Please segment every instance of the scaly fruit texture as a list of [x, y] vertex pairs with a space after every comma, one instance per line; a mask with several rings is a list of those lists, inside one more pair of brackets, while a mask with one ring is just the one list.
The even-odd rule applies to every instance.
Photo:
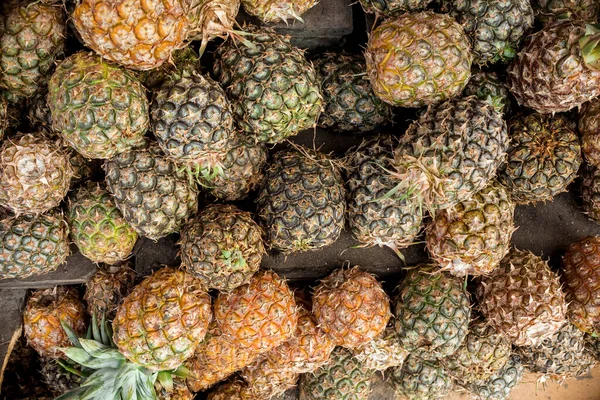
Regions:
[[580, 330], [596, 336], [600, 335], [600, 236], [592, 236], [571, 244], [563, 257], [562, 270], [562, 280], [568, 306], [568, 319]]
[[214, 304], [214, 315], [217, 326], [220, 331], [231, 338], [235, 346], [256, 354], [264, 353], [278, 346], [291, 338], [296, 330], [298, 319], [298, 313], [293, 293], [285, 281], [272, 271], [260, 270], [253, 276], [248, 284], [240, 286], [228, 293], [220, 292]]
[[151, 371], [174, 370], [183, 364], [185, 360], [191, 357], [199, 343], [203, 340], [212, 317], [211, 308], [211, 299], [203, 282], [184, 272], [171, 267], [165, 267], [155, 272], [132, 290], [118, 309], [112, 325], [114, 341], [120, 352], [130, 361]]
[[201, 40], [200, 55], [204, 53], [206, 47], [209, 41], [216, 38], [222, 38], [226, 39], [230, 36], [235, 36], [234, 31], [234, 27], [240, 7], [241, 1], [237, 0], [218, 1], [212, 0], [186, 0], [189, 5], [188, 19], [190, 27], [190, 32], [188, 32], [188, 40]]
[[59, 148], [57, 144], [50, 140], [46, 139], [40, 134], [25, 134], [9, 140], [4, 141], [0, 150], [0, 204], [10, 209], [15, 213], [39, 214], [58, 206], [67, 193], [73, 173], [68, 155]]
[[438, 105], [431, 106], [418, 119], [410, 125], [395, 152], [395, 170], [392, 175], [396, 177], [398, 181], [396, 188], [399, 194], [415, 192], [424, 198], [424, 204], [431, 210], [448, 208], [470, 198], [476, 193], [485, 188], [495, 175], [497, 170], [505, 159], [509, 141], [506, 124], [501, 114], [486, 102], [475, 97], [453, 99]]
[[248, 283], [253, 275], [259, 268], [265, 251], [262, 236], [262, 231], [258, 224], [252, 219], [252, 214], [241, 210], [232, 205], [225, 205], [213, 204], [203, 210], [185, 226], [181, 234], [180, 253], [182, 264], [186, 271], [197, 278], [204, 280], [209, 288], [224, 291], [230, 291], [241, 285]]
[[510, 100], [508, 87], [503, 79], [495, 72], [489, 72], [480, 70], [472, 71], [471, 77], [462, 94], [466, 97], [470, 96], [474, 96], [489, 103], [498, 111], [504, 115], [508, 115], [510, 108]]
[[511, 200], [506, 189], [494, 180], [490, 184], [467, 200], [461, 202], [451, 208], [438, 211], [426, 231], [427, 248], [432, 259], [438, 263], [441, 268], [456, 276], [475, 275], [483, 275], [491, 273], [509, 251], [511, 238], [515, 228], [514, 219], [515, 205]]
[[367, 246], [386, 246], [397, 252], [401, 249], [412, 245], [421, 229], [422, 223], [422, 211], [421, 198], [417, 196], [407, 196], [391, 194], [396, 184], [388, 171], [393, 170], [393, 150], [397, 145], [396, 139], [390, 135], [382, 135], [364, 141], [356, 148], [348, 151], [346, 165], [346, 191], [348, 225], [353, 236], [356, 240]]
[[195, 394], [192, 393], [188, 387], [184, 379], [173, 377], [173, 386], [172, 390], [168, 390], [164, 387], [155, 383], [155, 388], [157, 400], [192, 400], [195, 398]]
[[452, 356], [441, 361], [448, 372], [448, 373], [462, 385], [470, 384], [475, 382], [489, 379], [491, 376], [501, 370], [509, 360], [511, 353], [511, 343], [499, 332], [485, 321], [478, 320], [470, 324], [469, 332], [464, 342]]
[[595, 99], [583, 105], [579, 110], [578, 127], [581, 143], [581, 149], [586, 162], [591, 165], [598, 167], [600, 167], [600, 99]]
[[115, 264], [126, 259], [132, 252], [138, 236], [135, 230], [128, 224], [115, 204], [112, 197], [103, 184], [93, 182], [89, 183], [77, 190], [69, 199], [67, 210], [67, 218], [71, 232], [71, 236], [81, 253], [95, 263]]
[[66, 370], [53, 359], [44, 357], [39, 360], [41, 365], [40, 374], [43, 381], [51, 392], [57, 397], [67, 392], [80, 386], [83, 378]]
[[332, 352], [329, 362], [314, 372], [302, 375], [299, 384], [299, 400], [364, 400], [368, 399], [371, 389], [371, 382], [374, 372], [365, 368], [352, 354], [349, 350], [339, 347]]
[[545, 24], [549, 24], [558, 21], [567, 19], [574, 20], [581, 20], [590, 23], [595, 23], [600, 15], [600, 4], [595, 0], [532, 0], [532, 6], [536, 12], [536, 16]]
[[290, 369], [283, 367], [269, 357], [265, 359], [255, 362], [240, 372], [240, 376], [245, 380], [248, 386], [244, 392], [249, 394], [242, 398], [270, 399], [282, 394], [287, 390], [296, 386], [299, 378], [299, 374]]
[[48, 104], [50, 108], [53, 130], [59, 133], [64, 140], [79, 153], [88, 158], [108, 159], [133, 147], [141, 145], [144, 141], [144, 135], [149, 126], [148, 102], [144, 88], [133, 74], [106, 61], [93, 53], [79, 52], [70, 56], [58, 65], [48, 84]]
[[427, 361], [420, 358], [412, 353], [405, 361], [401, 367], [396, 367], [391, 369], [391, 378], [394, 389], [397, 394], [411, 400], [443, 399], [449, 393], [452, 386], [452, 380], [440, 363], [436, 361]]
[[0, 86], [12, 95], [18, 97], [30, 97], [36, 92], [40, 83], [53, 65], [57, 56], [63, 52], [66, 35], [66, 19], [60, 2], [53, 0], [32, 1], [25, 0], [3, 5], [4, 10], [0, 12], [0, 16], [3, 20], [3, 26], [0, 35]]
[[104, 265], [99, 268], [85, 285], [85, 290], [84, 299], [87, 305], [87, 311], [89, 315], [95, 315], [98, 321], [101, 321], [103, 317], [109, 321], [113, 320], [117, 310], [126, 296], [129, 294], [134, 285], [136, 276], [132, 261], [120, 264], [112, 265]]
[[356, 266], [350, 269], [338, 269], [322, 280], [316, 288], [312, 297], [313, 306], [312, 310], [318, 322], [320, 328], [333, 339], [335, 344], [347, 348], [356, 348], [368, 343], [383, 332], [391, 316], [389, 298], [375, 277]]
[[489, 63], [504, 62], [512, 60], [516, 55], [523, 37], [532, 28], [534, 21], [534, 13], [529, 0], [442, 0], [442, 11], [447, 12], [460, 23], [471, 40], [473, 47], [472, 51], [475, 63], [479, 65], [485, 65]]
[[[400, 107], [417, 107], [440, 102], [460, 94], [469, 80], [472, 60], [469, 40], [462, 27], [451, 16], [429, 12], [403, 14], [395, 18], [385, 21], [371, 32], [365, 54], [368, 75], [375, 94], [389, 104]], [[422, 51], [425, 46], [428, 51]]]
[[505, 335], [515, 346], [533, 346], [537, 345], [560, 329], [566, 321], [567, 305], [558, 277], [541, 258], [529, 252], [516, 249], [512, 249], [495, 271], [482, 279], [477, 288], [477, 295], [481, 312], [492, 326]]
[[586, 163], [582, 169], [581, 176], [582, 180], [581, 185], [583, 208], [588, 218], [597, 223], [600, 223], [600, 168], [588, 165]]
[[534, 113], [524, 116], [516, 116], [508, 122], [509, 134], [511, 140], [506, 162], [500, 169], [498, 174], [500, 182], [507, 187], [513, 200], [518, 204], [525, 204], [534, 202], [551, 200], [555, 195], [566, 190], [567, 186], [574, 180], [582, 160], [578, 136], [571, 128], [569, 123], [564, 116], [555, 116]]
[[[586, 33], [585, 23], [578, 21], [568, 21], [548, 26], [529, 36], [521, 50], [508, 69], [508, 83], [511, 91], [521, 106], [531, 108], [540, 113], [551, 113], [567, 111], [584, 103], [600, 95], [600, 72], [592, 69], [586, 65], [585, 58], [589, 55], [587, 50], [582, 51], [579, 40], [584, 38]], [[570, 62], [563, 62], [566, 58]]]
[[535, 346], [518, 348], [517, 351], [521, 357], [526, 368], [536, 372], [541, 373], [553, 379], [561, 381], [566, 378], [579, 376], [587, 374], [595, 361], [585, 345], [584, 333], [568, 322], [566, 325], [549, 337]]
[[516, 355], [512, 355], [507, 363], [498, 371], [486, 380], [478, 381], [464, 387], [470, 392], [470, 394], [478, 400], [507, 400], [511, 391], [520, 381], [523, 375], [524, 369], [520, 358]]
[[30, 125], [41, 131], [50, 133], [51, 136], [55, 133], [52, 130], [52, 121], [50, 109], [47, 100], [47, 85], [42, 86], [44, 87], [39, 88], [37, 92], [32, 96], [28, 98], [26, 104], [27, 108], [26, 115]]
[[0, 218], [0, 279], [13, 278], [24, 278], [35, 275], [40, 275], [53, 271], [64, 262], [69, 254], [68, 226], [60, 213], [52, 211], [38, 216], [26, 215], [12, 217]]
[[290, 0], [281, 0], [276, 2], [269, 0], [242, 0], [241, 2], [246, 12], [250, 15], [258, 17], [261, 21], [266, 23], [275, 22], [286, 22], [291, 19], [303, 22], [302, 15], [317, 4], [319, 0], [302, 0], [298, 1]]
[[378, 336], [369, 342], [355, 349], [350, 349], [354, 357], [367, 369], [377, 371], [384, 371], [393, 367], [401, 367], [406, 358], [408, 357], [409, 353], [402, 345], [392, 324], [388, 324], [388, 327]]
[[168, 160], [156, 145], [152, 144], [148, 147], [135, 149], [118, 155], [105, 163], [106, 181], [108, 191], [113, 195], [115, 203], [128, 223], [141, 235], [156, 240], [169, 234], [178, 231], [189, 218], [198, 210], [198, 193], [195, 183], [190, 181], [187, 173]]
[[19, 124], [20, 120], [20, 110], [18, 106], [13, 104], [9, 102], [6, 95], [0, 92], [0, 142], [5, 139], [12, 129]]
[[43, 357], [60, 358], [66, 358], [61, 349], [70, 345], [70, 341], [60, 322], [70, 326], [76, 333], [83, 335], [86, 330], [85, 308], [76, 289], [72, 287], [58, 286], [53, 288], [37, 290], [33, 292], [27, 301], [23, 314], [23, 320], [24, 334], [28, 343], [32, 347]]
[[431, 0], [360, 0], [360, 3], [363, 9], [366, 13], [373, 13], [387, 17], [391, 17], [396, 16], [408, 11], [416, 11], [425, 9], [431, 2]]
[[315, 66], [321, 86], [325, 107], [319, 119], [318, 125], [325, 128], [330, 128], [336, 131], [367, 132], [391, 122], [393, 115], [391, 106], [384, 102], [375, 95], [368, 79], [364, 73], [366, 69], [364, 57], [357, 55], [351, 55], [332, 53], [327, 53], [315, 59]]
[[433, 265], [420, 265], [409, 271], [398, 288], [398, 293], [392, 301], [394, 310], [396, 332], [402, 346], [411, 353], [417, 352], [419, 357], [429, 359], [439, 359], [450, 356], [456, 352], [464, 341], [467, 335], [471, 312], [469, 295], [464, 288], [463, 280], [444, 272], [436, 271]]
[[170, 59], [171, 53], [175, 50], [184, 46], [188, 29], [187, 9], [185, 1], [177, 0], [154, 2], [148, 2], [140, 0], [82, 0], [76, 7], [71, 17], [78, 32], [85, 44], [103, 57], [135, 70], [146, 70], [157, 68]]
[[266, 235], [267, 245], [284, 253], [317, 249], [331, 244], [337, 240], [344, 228], [346, 204], [342, 178], [335, 161], [318, 152], [303, 148], [296, 150], [281, 150], [274, 155], [267, 170], [256, 201], [258, 213]]
[[313, 128], [316, 124], [323, 107], [323, 102], [315, 70], [305, 57], [302, 51], [291, 45], [288, 38], [263, 28], [247, 27], [247, 31], [252, 34], [241, 41], [228, 40], [217, 49], [213, 72], [226, 91], [232, 103], [239, 127], [247, 134], [255, 137], [260, 142], [277, 143], [297, 134], [301, 130]]

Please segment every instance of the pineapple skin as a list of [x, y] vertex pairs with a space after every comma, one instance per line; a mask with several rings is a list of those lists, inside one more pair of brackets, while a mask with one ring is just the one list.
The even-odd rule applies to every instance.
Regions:
[[391, 369], [391, 380], [396, 392], [399, 396], [403, 396], [409, 399], [442, 399], [449, 393], [452, 386], [452, 380], [442, 365], [436, 361], [427, 361], [420, 358], [412, 353], [405, 361], [401, 367], [395, 367]]
[[580, 109], [578, 117], [578, 130], [580, 134], [581, 144], [581, 149], [585, 160], [588, 164], [596, 167], [600, 166], [600, 99], [596, 99], [584, 104]]
[[582, 179], [581, 184], [581, 190], [583, 206], [583, 210], [588, 218], [596, 223], [600, 223], [600, 171], [598, 167], [592, 166], [586, 163], [582, 169], [581, 176]]
[[134, 286], [136, 276], [133, 263], [134, 262], [128, 261], [123, 263], [114, 265], [104, 265], [99, 268], [86, 284], [86, 290], [84, 295], [84, 299], [87, 305], [87, 311], [90, 316], [96, 316], [98, 322], [101, 323], [103, 315], [109, 321], [113, 320], [118, 308]]

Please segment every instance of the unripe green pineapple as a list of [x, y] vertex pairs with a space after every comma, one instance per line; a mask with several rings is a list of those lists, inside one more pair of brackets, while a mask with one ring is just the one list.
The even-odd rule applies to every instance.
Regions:
[[498, 111], [504, 115], [508, 114], [510, 110], [510, 93], [508, 87], [503, 79], [495, 72], [486, 72], [479, 70], [472, 72], [471, 78], [463, 91], [463, 96], [474, 96], [489, 103]]
[[478, 400], [507, 400], [512, 389], [518, 385], [523, 375], [524, 368], [520, 359], [517, 355], [512, 355], [507, 363], [498, 371], [486, 380], [477, 381], [464, 387]]
[[440, 363], [436, 361], [427, 361], [420, 358], [412, 353], [405, 361], [401, 367], [395, 367], [391, 369], [391, 380], [397, 394], [411, 400], [443, 399], [449, 393], [452, 386], [452, 380]]
[[67, 216], [73, 240], [82, 254], [94, 262], [112, 264], [125, 260], [131, 253], [138, 237], [136, 231], [126, 222], [110, 194], [103, 185], [93, 182], [90, 182], [76, 191], [69, 199]]
[[120, 304], [133, 288], [136, 275], [131, 261], [121, 264], [100, 266], [99, 268], [86, 284], [84, 299], [87, 305], [87, 311], [89, 315], [96, 317], [96, 321], [100, 324], [103, 318], [107, 321], [112, 321]]

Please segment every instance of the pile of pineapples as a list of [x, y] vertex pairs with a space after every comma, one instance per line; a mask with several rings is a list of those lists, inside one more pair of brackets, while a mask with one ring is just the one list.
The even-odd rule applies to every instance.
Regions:
[[[359, 0], [364, 12], [377, 14], [363, 54], [335, 53], [307, 54], [264, 24], [298, 19], [317, 1], [215, 0], [7, 0], [0, 4], [0, 279], [29, 277], [54, 271], [67, 260], [72, 245], [99, 268], [84, 288], [66, 286], [32, 291], [23, 312], [23, 339], [17, 344], [5, 374], [5, 398], [114, 399], [192, 399], [198, 391], [208, 393], [208, 399], [272, 400], [298, 385], [300, 400], [368, 399], [374, 375], [381, 372], [401, 399], [443, 399], [453, 388], [480, 399], [506, 399], [527, 369], [558, 381], [588, 373], [600, 356], [600, 237], [591, 237], [570, 245], [557, 272], [532, 252], [511, 247], [516, 205], [549, 201], [569, 187], [581, 169], [582, 212], [600, 223], [600, 24], [600, 2], [590, 0]], [[361, 246], [382, 246], [402, 258], [402, 249], [424, 240], [431, 261], [407, 268], [395, 289], [388, 293], [366, 265], [337, 269], [307, 290], [260, 266], [267, 251], [288, 254], [319, 249], [334, 243], [346, 228]], [[136, 276], [132, 263], [138, 238], [156, 240], [178, 232], [181, 265], [162, 266], [147, 277]], [[317, 126], [344, 134], [365, 135], [361, 144], [338, 157], [292, 143], [289, 138]], [[261, 24], [238, 26], [234, 21], [241, 6]], [[397, 129], [408, 109], [418, 109], [405, 132]]]

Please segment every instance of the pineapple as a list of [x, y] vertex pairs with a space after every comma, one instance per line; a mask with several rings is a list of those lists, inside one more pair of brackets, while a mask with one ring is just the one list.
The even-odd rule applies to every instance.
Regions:
[[279, 22], [283, 22], [287, 23], [290, 19], [304, 22], [300, 15], [302, 15], [317, 4], [319, 0], [302, 0], [298, 1], [290, 0], [281, 0], [276, 2], [268, 0], [242, 0], [241, 2], [247, 14], [257, 17], [264, 23]]
[[121, 304], [123, 300], [129, 293], [133, 287], [136, 275], [131, 261], [121, 264], [101, 266], [85, 285], [85, 290], [84, 299], [87, 305], [87, 311], [89, 315], [95, 315], [99, 321], [104, 317], [107, 321], [112, 321], [118, 308]]
[[179, 169], [165, 157], [156, 144], [152, 144], [145, 148], [141, 148], [122, 153], [105, 163], [106, 181], [108, 191], [113, 195], [115, 203], [128, 223], [141, 235], [156, 240], [179, 230], [188, 219], [198, 210], [198, 193], [195, 183], [190, 181], [185, 171]]
[[181, 0], [173, 0], [166, 2], [149, 2], [138, 0], [81, 0], [77, 5], [71, 17], [79, 35], [85, 44], [106, 59], [116, 62], [130, 69], [139, 70], [147, 70], [157, 68], [169, 60], [173, 51], [183, 47], [189, 31], [188, 18], [189, 5], [187, 1]]
[[515, 346], [536, 346], [559, 330], [566, 322], [567, 305], [561, 287], [558, 276], [550, 269], [545, 261], [529, 252], [516, 249], [512, 249], [495, 271], [482, 279], [477, 288], [477, 295], [481, 312], [491, 325], [507, 337]]
[[595, 99], [583, 105], [579, 111], [578, 128], [581, 140], [581, 149], [586, 162], [591, 165], [598, 167], [600, 167], [600, 99]]
[[367, 369], [377, 371], [384, 371], [393, 367], [401, 367], [403, 363], [410, 353], [405, 350], [396, 334], [393, 323], [390, 323], [386, 329], [378, 336], [369, 342], [355, 349], [350, 349], [354, 357]]
[[0, 87], [4, 89], [14, 97], [29, 97], [34, 94], [59, 55], [64, 51], [66, 32], [66, 20], [61, 1], [55, 0], [21, 0], [8, 2], [1, 5], [0, 16], [3, 20], [3, 26], [0, 30]]
[[507, 400], [512, 389], [518, 385], [523, 375], [523, 366], [519, 357], [513, 354], [507, 363], [499, 370], [486, 380], [477, 381], [465, 387], [474, 398], [478, 400]]
[[426, 9], [429, 4], [433, 0], [360, 0], [360, 3], [363, 9], [367, 13], [374, 13], [386, 17], [394, 17], [408, 11], [416, 11]]
[[114, 264], [124, 260], [131, 255], [138, 236], [134, 229], [124, 219], [104, 185], [93, 182], [89, 182], [78, 190], [70, 197], [67, 210], [67, 218], [73, 240], [82, 254], [96, 263]]
[[232, 205], [220, 205], [214, 204], [207, 207], [184, 227], [180, 241], [182, 265], [188, 273], [205, 281], [209, 288], [217, 289], [221, 291], [229, 291], [249, 282], [253, 275], [260, 267], [264, 249], [261, 229], [253, 219], [251, 213], [243, 211]]
[[86, 158], [108, 159], [144, 143], [144, 136], [149, 126], [148, 102], [144, 88], [133, 74], [106, 61], [93, 53], [77, 52], [60, 63], [49, 80], [47, 102], [51, 115], [52, 129], [58, 133], [65, 142]]
[[420, 358], [416, 355], [412, 354], [405, 360], [401, 368], [397, 367], [391, 369], [391, 381], [397, 394], [411, 400], [432, 399], [443, 399], [448, 395], [452, 386], [452, 381], [446, 371], [440, 363], [435, 361], [427, 361]]
[[562, 116], [553, 116], [534, 113], [526, 116], [517, 116], [510, 120], [508, 124], [511, 141], [508, 151], [507, 161], [499, 170], [499, 179], [508, 189], [513, 199], [519, 204], [550, 200], [557, 194], [566, 190], [567, 186], [574, 180], [582, 160], [579, 140], [576, 133], [572, 130], [568, 121]]
[[188, 17], [190, 28], [188, 35], [188, 40], [201, 40], [200, 55], [204, 53], [206, 47], [209, 41], [216, 38], [222, 38], [226, 39], [230, 36], [236, 36], [234, 29], [241, 2], [240, 0], [229, 0], [225, 1], [211, 0], [185, 0], [189, 4], [190, 10]]
[[203, 282], [184, 272], [171, 267], [164, 267], [148, 277], [132, 290], [118, 309], [112, 325], [114, 333], [113, 339], [120, 352], [130, 361], [151, 371], [174, 370], [180, 366], [193, 355], [196, 348], [206, 334], [212, 316], [209, 296]]
[[563, 258], [562, 273], [563, 287], [566, 294], [566, 300], [568, 304], [568, 318], [577, 328], [594, 336], [600, 335], [600, 236], [592, 236], [571, 244]]
[[383, 22], [371, 32], [365, 54], [368, 75], [375, 94], [389, 104], [400, 107], [419, 107], [440, 102], [460, 94], [469, 80], [472, 58], [469, 40], [462, 27], [451, 16], [429, 12], [407, 13]]
[[586, 346], [588, 350], [592, 355], [595, 359], [597, 363], [600, 362], [600, 338], [591, 336], [592, 335], [585, 335]]
[[283, 393], [297, 384], [299, 378], [299, 374], [290, 369], [284, 368], [278, 363], [267, 357], [266, 359], [257, 361], [241, 371], [240, 376], [247, 382], [248, 386], [246, 390], [249, 396], [241, 396], [259, 399], [270, 399]]
[[336, 345], [348, 348], [356, 348], [366, 344], [382, 333], [386, 326], [391, 315], [389, 298], [376, 278], [372, 275], [359, 269], [359, 267], [354, 267], [348, 270], [338, 269], [322, 280], [315, 290], [312, 298], [313, 304], [313, 312], [323, 332], [331, 337]]
[[79, 387], [82, 382], [82, 377], [66, 370], [53, 359], [44, 357], [40, 359], [41, 368], [40, 373], [43, 381], [51, 392], [57, 397], [64, 394], [69, 391]]
[[0, 204], [5, 206], [17, 214], [25, 213], [30, 214], [40, 214], [58, 206], [67, 193], [73, 173], [68, 156], [53, 142], [38, 134], [26, 134], [4, 142], [0, 148]]
[[321, 86], [325, 108], [318, 121], [319, 126], [339, 131], [366, 132], [371, 131], [392, 121], [392, 107], [378, 98], [374, 93], [370, 83], [364, 73], [366, 69], [364, 58], [358, 55], [327, 53], [315, 59], [315, 66]]
[[26, 116], [30, 125], [53, 136], [52, 125], [52, 121], [50, 108], [47, 101], [48, 94], [47, 85], [44, 85], [32, 96], [28, 98], [26, 103], [27, 109]]
[[600, 172], [599, 167], [595, 166], [586, 165], [582, 168], [581, 179], [582, 177], [581, 187], [581, 191], [583, 204], [583, 208], [588, 218], [596, 223], [600, 223]]
[[445, 272], [436, 271], [433, 265], [418, 265], [410, 270], [398, 288], [397, 296], [392, 300], [395, 318], [395, 329], [401, 344], [408, 351], [426, 359], [440, 359], [450, 356], [456, 352], [464, 341], [467, 335], [471, 312], [469, 295], [464, 288], [462, 280]]
[[559, 21], [567, 19], [580, 20], [591, 23], [595, 23], [600, 15], [600, 4], [595, 0], [532, 0], [532, 4], [536, 12], [536, 16], [545, 24], [550, 24], [558, 20]]
[[511, 91], [521, 106], [530, 108], [540, 113], [551, 113], [567, 111], [584, 103], [600, 95], [600, 71], [593, 70], [586, 63], [586, 59], [594, 49], [580, 49], [580, 40], [585, 39], [586, 31], [585, 23], [578, 21], [569, 21], [551, 25], [529, 36], [521, 50], [508, 68], [508, 83]]
[[344, 227], [345, 193], [340, 173], [335, 162], [322, 154], [299, 146], [297, 150], [281, 150], [275, 153], [267, 170], [256, 200], [257, 212], [266, 235], [267, 245], [284, 253], [317, 249], [331, 244], [338, 239]]
[[58, 286], [50, 289], [42, 289], [34, 291], [27, 301], [23, 314], [24, 334], [28, 343], [32, 347], [43, 357], [60, 358], [65, 358], [62, 348], [70, 345], [70, 341], [61, 324], [69, 325], [77, 334], [83, 334], [86, 330], [85, 309], [75, 288], [64, 286]]
[[442, 269], [447, 271], [456, 276], [475, 275], [483, 275], [491, 273], [509, 251], [511, 238], [515, 228], [514, 219], [515, 205], [511, 200], [506, 189], [495, 181], [493, 181], [470, 199], [461, 202], [449, 209], [442, 210], [436, 213], [431, 224], [427, 227], [426, 236], [427, 248], [432, 259], [438, 263]]
[[508, 115], [510, 108], [510, 100], [509, 89], [504, 80], [495, 72], [488, 72], [480, 70], [476, 70], [472, 72], [471, 77], [462, 94], [466, 97], [470, 96], [474, 96], [489, 103], [498, 111], [504, 115]]
[[173, 378], [173, 390], [169, 391], [158, 383], [155, 383], [155, 387], [157, 398], [157, 400], [193, 400], [196, 396], [190, 391], [184, 379], [179, 378]]
[[247, 383], [240, 380], [232, 380], [219, 385], [213, 390], [208, 394], [207, 400], [259, 400], [255, 399], [249, 398], [248, 387]]
[[323, 102], [315, 70], [305, 58], [303, 52], [290, 44], [289, 39], [264, 28], [247, 27], [247, 31], [251, 34], [247, 39], [240, 41], [227, 41], [217, 49], [213, 72], [231, 100], [238, 125], [248, 135], [255, 137], [258, 141], [268, 143], [278, 143], [302, 130], [314, 127], [322, 110]]
[[95, 177], [99, 168], [98, 160], [92, 160], [84, 158], [83, 156], [72, 149], [69, 149], [69, 162], [73, 170], [73, 174], [71, 180], [70, 189], [72, 190], [77, 187], [80, 183], [85, 182], [92, 181]]
[[534, 25], [534, 13], [529, 0], [442, 0], [442, 11], [447, 12], [452, 16], [463, 26], [473, 45], [472, 51], [475, 63], [479, 65], [487, 65], [488, 63], [505, 62], [512, 60], [516, 55], [523, 37]]
[[59, 212], [52, 211], [38, 216], [28, 215], [0, 217], [0, 279], [13, 278], [25, 278], [35, 275], [41, 275], [53, 271], [65, 262], [69, 253], [68, 226]]

